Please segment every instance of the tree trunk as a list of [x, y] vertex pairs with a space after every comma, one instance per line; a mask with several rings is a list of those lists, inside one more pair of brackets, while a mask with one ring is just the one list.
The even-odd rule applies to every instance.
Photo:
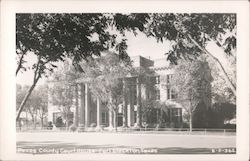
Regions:
[[66, 124], [65, 125], [67, 131], [68, 129], [68, 125], [69, 127], [68, 122], [68, 113], [66, 113], [66, 119], [65, 117]]
[[159, 122], [159, 112], [157, 108], [156, 110], [156, 117], [157, 125]]
[[218, 59], [215, 57], [208, 51], [204, 48], [199, 45], [192, 37], [190, 34], [187, 34], [188, 38], [202, 51], [208, 55], [214, 60], [217, 62], [224, 76], [226, 82], [232, 91], [235, 96], [236, 96], [236, 88], [235, 86], [230, 79], [223, 66], [219, 60], [220, 59]]
[[25, 96], [22, 102], [19, 107], [18, 112], [16, 119], [16, 121], [18, 121], [21, 113], [28, 99], [36, 85], [37, 81], [35, 81], [29, 89], [27, 94]]
[[17, 75], [20, 70], [22, 66], [23, 59], [24, 55], [25, 52], [22, 52], [22, 54], [17, 67], [16, 72], [16, 77]]
[[190, 115], [189, 122], [189, 132], [192, 132], [193, 128], [192, 117], [193, 117], [191, 113]]
[[43, 130], [43, 116], [40, 118], [41, 122], [41, 127]]
[[117, 131], [117, 113], [115, 109], [113, 112], [113, 120], [114, 122], [113, 121], [115, 131]]
[[[21, 113], [28, 99], [36, 85], [41, 76], [41, 72], [43, 71], [39, 71], [43, 69], [42, 67], [41, 69], [41, 56], [39, 56], [37, 61], [36, 68], [34, 72], [33, 83], [29, 89], [27, 94], [25, 96], [22, 102], [19, 107], [17, 116], [16, 117], [16, 121], [18, 121]], [[43, 65], [45, 65], [44, 63]]]
[[35, 129], [35, 119], [33, 115], [32, 118], [33, 129]]
[[37, 116], [35, 114], [34, 119], [34, 127], [36, 130], [36, 124]]
[[35, 125], [35, 130], [36, 128], [37, 115], [35, 115], [35, 123], [34, 121]]
[[109, 128], [112, 129], [113, 127], [113, 114], [111, 109], [109, 109]]
[[26, 121], [25, 119], [26, 126], [25, 126], [27, 130], [28, 124], [28, 112], [26, 110], [25, 114], [26, 112]]

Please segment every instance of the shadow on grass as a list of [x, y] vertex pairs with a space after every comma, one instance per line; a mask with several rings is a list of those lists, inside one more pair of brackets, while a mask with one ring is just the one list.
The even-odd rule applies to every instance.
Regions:
[[[17, 142], [17, 153], [40, 154], [59, 154], [64, 153], [62, 154], [68, 153], [66, 154], [73, 153], [102, 153], [125, 154], [234, 154], [236, 153], [236, 149], [232, 147], [232, 148], [222, 148], [218, 149], [206, 148], [194, 148], [172, 147], [160, 148], [154, 147], [148, 148], [144, 148], [128, 146], [123, 146], [110, 144], [100, 145], [80, 145], [76, 143], [65, 143], [57, 141], [47, 141], [39, 142], [23, 141], [19, 141], [21, 142]], [[227, 150], [231, 149], [231, 151]]]

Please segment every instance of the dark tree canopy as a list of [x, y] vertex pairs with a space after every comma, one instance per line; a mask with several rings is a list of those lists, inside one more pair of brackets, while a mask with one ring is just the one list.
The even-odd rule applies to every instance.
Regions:
[[[44, 14], [16, 14], [16, 44], [17, 64], [16, 75], [22, 70], [26, 70], [25, 63], [26, 56], [29, 54], [35, 54], [37, 61], [32, 65], [32, 69], [34, 72], [33, 84], [28, 91], [20, 105], [16, 120], [18, 119], [25, 104], [40, 78], [48, 75], [47, 73], [52, 71], [57, 67], [55, 62], [64, 61], [66, 57], [71, 59], [74, 65], [77, 70], [82, 70], [78, 63], [82, 60], [87, 60], [88, 57], [96, 56], [100, 56], [100, 53], [113, 48], [118, 51], [121, 58], [127, 58], [126, 48], [127, 50], [126, 39], [122, 39], [122, 41], [117, 40], [118, 34], [124, 35], [126, 30], [132, 31], [136, 34], [136, 30], [142, 31], [145, 23], [147, 22], [148, 14], [117, 14], [99, 13], [77, 14], [72, 14], [64, 13], [60, 14], [50, 13]], [[111, 33], [112, 29], [119, 32]]]
[[[41, 56], [42, 63], [54, 62], [59, 61], [63, 61], [65, 57], [71, 57], [75, 63], [94, 55], [99, 56], [101, 52], [116, 47], [117, 50], [121, 55], [126, 54], [126, 40], [124, 39], [120, 42], [116, 41], [117, 33], [111, 33], [111, 27], [123, 34], [127, 30], [135, 32], [138, 28], [141, 32], [144, 28], [144, 25], [147, 21], [148, 14], [132, 14], [128, 15], [118, 14], [105, 14], [99, 13], [77, 14], [58, 14], [50, 13], [46, 14], [16, 14], [16, 51], [19, 57], [23, 55], [27, 54], [27, 50], [35, 54]], [[21, 68], [24, 60], [21, 60], [21, 64]]]
[[[188, 14], [187, 13], [183, 14], [164, 13], [160, 14], [156, 13], [151, 15], [152, 20], [148, 27], [146, 33], [150, 36], [156, 37], [158, 41], [169, 40], [174, 42], [171, 50], [167, 54], [169, 60], [174, 63], [177, 63], [177, 60], [181, 58], [188, 59], [195, 59], [202, 51], [190, 38], [190, 37], [198, 43], [201, 47], [205, 48], [207, 42], [211, 40], [215, 40], [218, 46], [223, 46], [226, 53], [230, 54], [232, 49], [236, 48], [236, 14], [207, 14], [196, 13]], [[223, 40], [223, 35], [227, 32], [232, 32], [235, 34], [229, 36]]]
[[234, 95], [236, 95], [236, 88], [235, 83], [230, 80], [229, 74], [226, 72], [225, 67], [221, 62], [216, 56], [217, 53], [213, 53], [209, 52], [206, 48], [208, 43], [212, 41], [216, 43], [218, 46], [224, 50], [225, 54], [236, 57], [235, 48], [236, 50], [236, 14], [216, 13], [190, 13], [154, 13], [150, 15], [151, 19], [150, 19], [145, 31], [148, 36], [153, 36], [159, 41], [167, 40], [171, 41], [171, 49], [166, 53], [167, 57], [172, 63], [176, 64], [179, 59], [193, 60], [197, 58], [202, 54], [205, 54], [209, 57], [216, 62], [229, 88], [230, 88]]

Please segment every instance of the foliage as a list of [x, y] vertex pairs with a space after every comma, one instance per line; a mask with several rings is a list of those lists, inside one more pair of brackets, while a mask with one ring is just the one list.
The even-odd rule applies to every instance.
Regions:
[[69, 123], [69, 116], [71, 113], [71, 107], [73, 106], [75, 93], [74, 94], [74, 89], [75, 85], [74, 82], [78, 75], [74, 68], [72, 67], [71, 62], [70, 60], [66, 61], [55, 71], [51, 81], [50, 84], [50, 94], [51, 98], [50, 100], [52, 104], [57, 106], [60, 111], [62, 112], [63, 116], [63, 117], [66, 121], [66, 127], [68, 127]]
[[[48, 89], [46, 85], [41, 85], [43, 86], [39, 86], [38, 89], [34, 90], [34, 91], [29, 98], [25, 106], [24, 110], [30, 114], [35, 125], [37, 117], [39, 117], [41, 122], [41, 126], [43, 126], [43, 119], [48, 116], [47, 115], [48, 109], [47, 110], [48, 99], [47, 95]], [[22, 86], [17, 84], [16, 93], [16, 106], [17, 110], [22, 101], [22, 100], [25, 96], [25, 94], [29, 86]]]
[[95, 99], [99, 98], [101, 102], [107, 103], [108, 109], [114, 113], [114, 120], [117, 114], [118, 106], [122, 103], [123, 97], [123, 84], [122, 78], [130, 73], [132, 70], [131, 64], [129, 59], [124, 60], [120, 59], [118, 55], [113, 53], [107, 52], [102, 57], [94, 59], [89, 60], [81, 63], [81, 67], [85, 70], [82, 74], [81, 72], [81, 77], [86, 78], [85, 80], [90, 80], [87, 82], [91, 91], [91, 92]]
[[22, 100], [25, 96], [25, 94], [27, 90], [29, 87], [30, 86], [21, 86], [20, 84], [16, 84], [16, 109], [17, 111], [19, 107], [22, 101]]
[[[148, 26], [147, 31], [148, 36], [156, 37], [158, 41], [162, 41], [167, 40], [173, 41], [172, 48], [167, 54], [170, 61], [177, 63], [178, 58], [190, 59], [194, 59], [202, 52], [190, 39], [187, 35], [189, 34], [201, 47], [206, 48], [207, 42], [212, 40], [217, 42], [220, 46], [224, 46], [225, 50], [224, 51], [229, 54], [236, 46], [236, 14], [207, 14], [191, 13], [193, 14], [183, 13], [174, 14], [172, 13], [164, 13], [160, 14], [156, 13], [151, 15], [151, 22]], [[223, 37], [229, 32], [233, 33], [225, 38]]]
[[[208, 59], [211, 70], [212, 77], [214, 78], [212, 84], [212, 94], [213, 102], [216, 103], [220, 103], [229, 102], [233, 104], [236, 104], [236, 97], [232, 91], [227, 85], [225, 79], [223, 79], [223, 76], [216, 66], [214, 62], [210, 59]], [[229, 58], [228, 57], [227, 67], [229, 76], [233, 83], [234, 82], [235, 84], [233, 85], [236, 85], [236, 60], [235, 59], [233, 60]]]
[[212, 112], [213, 112], [215, 116], [213, 120], [210, 121], [213, 123], [218, 122], [222, 122], [224, 125], [225, 121], [230, 121], [230, 120], [235, 118], [236, 116], [236, 105], [229, 103], [216, 103], [213, 105]]
[[201, 107], [204, 108], [210, 108], [211, 100], [211, 85], [212, 79], [209, 68], [207, 62], [201, 59], [202, 60], [191, 61], [181, 61], [178, 66], [177, 65], [175, 69], [175, 73], [172, 78], [171, 82], [171, 86], [175, 88], [174, 89], [178, 95], [176, 100], [181, 104], [188, 114], [190, 125], [190, 130], [192, 130], [192, 120], [193, 114], [195, 111], [199, 103], [203, 103], [205, 105]]
[[[209, 41], [215, 41], [217, 45], [222, 47], [226, 54], [236, 56], [232, 53], [236, 47], [236, 14], [176, 14], [170, 13], [138, 14], [139, 13], [123, 14], [97, 13], [81, 14], [69, 14], [65, 13], [59, 14], [45, 13], [47, 14], [16, 14], [16, 47], [17, 63], [16, 76], [19, 71], [28, 69], [30, 67], [25, 67], [26, 60], [26, 56], [32, 54], [36, 56], [37, 60], [30, 68], [34, 71], [33, 83], [27, 92], [20, 105], [16, 119], [18, 120], [25, 104], [40, 78], [46, 76], [57, 67], [56, 62], [64, 61], [66, 57], [69, 57], [77, 70], [82, 70], [78, 63], [93, 56], [100, 56], [101, 52], [114, 48], [119, 54], [120, 58], [128, 59], [126, 51], [127, 47], [125, 38], [118, 42], [118, 33], [124, 36], [126, 31], [131, 31], [135, 33], [138, 31], [143, 31], [149, 36], [153, 36], [159, 41], [170, 40], [173, 48], [167, 53], [167, 59], [176, 64], [178, 59], [182, 58], [190, 60], [196, 59], [201, 53], [205, 53], [215, 60], [218, 64], [223, 74], [223, 77], [234, 95], [236, 95], [236, 90], [235, 83], [229, 77], [219, 59], [218, 59], [204, 48]], [[110, 33], [111, 29], [119, 32]]]
[[55, 126], [58, 127], [64, 127], [64, 125], [62, 117], [57, 117], [59, 118], [56, 118]]
[[[132, 69], [129, 60], [123, 60], [119, 59], [118, 55], [117, 55], [113, 53], [107, 53], [107, 54], [97, 59], [86, 61], [81, 64], [82, 68], [84, 69], [84, 73], [82, 73], [82, 77], [84, 77], [90, 80], [89, 83], [88, 81], [91, 91], [95, 97], [98, 97], [103, 102], [109, 102], [110, 104], [111, 109], [113, 109], [121, 103], [122, 97], [122, 78], [128, 74]], [[110, 100], [112, 97], [112, 101]]]
[[77, 128], [73, 123], [69, 128], [69, 129], [71, 132], [75, 132], [77, 129]]
[[[120, 54], [122, 58], [126, 58], [126, 41], [124, 38], [121, 42], [117, 41], [117, 33], [112, 34], [109, 32], [111, 27], [112, 27], [122, 33], [126, 30], [131, 30], [135, 32], [138, 29], [143, 30], [143, 23], [147, 22], [147, 14], [129, 14], [131, 15], [94, 13], [84, 14], [71, 14], [63, 13], [59, 14], [48, 13], [44, 14], [16, 14], [16, 48], [17, 64], [16, 75], [22, 70], [32, 69], [34, 73], [33, 83], [20, 105], [20, 107], [16, 119], [17, 121], [25, 104], [36, 85], [39, 79], [43, 76], [47, 76], [57, 67], [56, 62], [64, 61], [66, 57], [70, 58], [77, 69], [80, 70], [78, 62], [93, 56], [100, 56], [100, 53], [111, 48], [115, 48]], [[36, 56], [37, 60], [31, 67], [25, 67], [26, 59], [25, 61], [26, 56], [32, 54]]]
[[194, 125], [194, 127], [211, 128], [226, 128], [227, 124], [227, 121], [229, 121], [235, 118], [236, 116], [236, 107], [234, 104], [228, 103], [216, 103], [214, 104], [213, 104], [212, 108], [207, 109], [201, 108], [197, 108], [197, 111], [195, 111], [194, 116], [194, 121], [193, 119]]
[[215, 42], [220, 48], [224, 50], [225, 55], [236, 58], [236, 52], [235, 54], [236, 44], [236, 14], [206, 14], [194, 13], [190, 14], [186, 13], [163, 13], [161, 14], [155, 13], [150, 15], [151, 18], [146, 28], [145, 33], [149, 36], [155, 37], [159, 41], [165, 41], [163, 40], [171, 41], [171, 49], [167, 53], [167, 59], [171, 61], [172, 63], [177, 64], [179, 59], [194, 60], [198, 58], [201, 54], [205, 54], [212, 59], [217, 63], [218, 67], [223, 75], [223, 78], [234, 95], [236, 95], [236, 84], [235, 80], [230, 79], [229, 73], [225, 70], [225, 65], [222, 65], [221, 60], [217, 58], [217, 53], [213, 53], [209, 52], [206, 48], [208, 43]]
[[[123, 55], [125, 48], [122, 46], [126, 46], [125, 39], [121, 42], [117, 42], [117, 33], [110, 33], [110, 27], [113, 27], [120, 32], [124, 34], [124, 31], [129, 30], [136, 31], [138, 28], [141, 32], [144, 28], [143, 24], [147, 22], [148, 14], [132, 14], [128, 15], [118, 14], [104, 14], [100, 13], [78, 14], [65, 14], [67, 13], [57, 14], [48, 13], [44, 14], [16, 14], [16, 52], [18, 56], [26, 55], [32, 52], [36, 55], [41, 57], [41, 62], [44, 66], [47, 63], [51, 63], [52, 67], [47, 70], [53, 70], [53, 63], [57, 61], [63, 61], [67, 57], [72, 58], [73, 62], [78, 62], [90, 56], [95, 55], [100, 56], [100, 52], [107, 50], [113, 47], [117, 47], [117, 51]], [[22, 68], [25, 59], [18, 61]]]

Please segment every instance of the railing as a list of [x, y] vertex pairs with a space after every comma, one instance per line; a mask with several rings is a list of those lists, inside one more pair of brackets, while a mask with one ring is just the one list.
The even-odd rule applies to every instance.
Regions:
[[236, 129], [225, 129], [205, 128], [193, 128], [191, 133], [190, 128], [137, 128], [133, 127], [129, 128], [120, 128], [122, 127], [113, 128], [112, 131], [108, 127], [100, 128], [91, 127], [85, 128], [80, 128], [73, 130], [69, 127], [70, 128], [62, 127], [51, 128], [45, 127], [17, 127], [16, 130], [18, 132], [109, 132], [128, 133], [157, 133], [176, 134], [189, 134], [208, 135], [213, 135], [217, 134], [220, 135], [235, 135], [236, 133]]

